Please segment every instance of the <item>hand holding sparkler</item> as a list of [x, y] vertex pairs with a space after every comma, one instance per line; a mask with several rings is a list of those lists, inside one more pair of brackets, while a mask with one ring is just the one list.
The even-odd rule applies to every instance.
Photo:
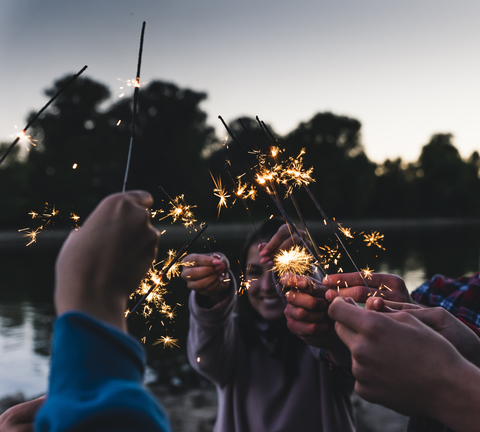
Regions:
[[[463, 357], [448, 340], [415, 317], [408, 311], [401, 311], [393, 313], [380, 313], [370, 310], [365, 310], [336, 297], [329, 309], [329, 316], [336, 321], [335, 327], [338, 335], [349, 348], [352, 354], [352, 370], [357, 380], [355, 386], [357, 393], [365, 400], [383, 405], [407, 415], [419, 415], [431, 417], [458, 431], [477, 431], [480, 418], [478, 408], [480, 401], [480, 369]], [[457, 337], [472, 333], [470, 329], [463, 325], [456, 328]]]
[[461, 355], [480, 368], [480, 340], [477, 334], [478, 332], [464, 330], [467, 325], [465, 324], [442, 307], [435, 307], [427, 308], [423, 306], [410, 303], [404, 303], [385, 300], [379, 297], [367, 299], [366, 308], [379, 312], [394, 313], [400, 311], [408, 313], [416, 318], [438, 333], [455, 346]]
[[284, 313], [287, 320], [287, 325], [290, 331], [309, 345], [323, 348], [327, 350], [335, 363], [339, 366], [348, 368], [351, 364], [350, 352], [339, 338], [334, 329], [334, 323], [327, 315], [328, 304], [325, 298], [325, 294], [329, 289], [320, 282], [310, 277], [296, 275], [291, 273], [284, 274], [280, 281], [282, 285], [287, 287], [286, 299], [288, 303], [285, 309]]
[[[344, 298], [349, 297], [359, 303], [365, 303], [369, 297], [379, 297], [396, 302], [413, 303], [403, 279], [393, 274], [373, 273], [364, 269], [361, 276], [358, 272], [352, 273], [341, 273], [327, 276], [323, 282], [327, 287], [337, 291]], [[326, 294], [327, 300], [331, 302], [337, 296], [333, 291]], [[364, 284], [367, 283], [368, 287]]]
[[56, 279], [55, 304], [59, 315], [73, 310], [85, 312], [123, 330], [127, 329], [124, 318], [128, 295], [135, 290], [154, 260], [159, 236], [158, 231], [151, 226], [149, 208], [153, 202], [152, 197], [145, 191], [132, 191], [127, 193], [111, 195], [102, 201], [84, 223], [80, 230], [71, 233], [62, 248], [56, 264]]
[[307, 237], [306, 231], [298, 230], [298, 234], [292, 231], [287, 224], [283, 224], [278, 230], [276, 234], [272, 237], [268, 243], [263, 243], [259, 245], [260, 256], [262, 264], [266, 264], [273, 265], [274, 257], [279, 251], [283, 250], [285, 251], [291, 249], [292, 246], [302, 243], [301, 237], [310, 248], [311, 244]]
[[216, 253], [212, 254], [190, 254], [185, 257], [183, 262], [193, 263], [193, 266], [187, 266], [183, 267], [181, 276], [187, 283], [187, 287], [199, 294], [198, 298], [200, 306], [207, 308], [211, 308], [217, 303], [225, 299], [231, 292], [231, 281], [229, 271], [230, 267], [228, 259], [222, 253]]

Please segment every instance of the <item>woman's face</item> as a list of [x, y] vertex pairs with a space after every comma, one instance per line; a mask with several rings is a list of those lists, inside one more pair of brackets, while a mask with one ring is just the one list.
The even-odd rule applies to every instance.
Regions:
[[276, 321], [284, 318], [284, 313], [285, 305], [277, 292], [272, 279], [271, 267], [260, 263], [260, 257], [258, 247], [258, 243], [254, 243], [249, 249], [247, 256], [247, 264], [246, 268], [245, 279], [251, 283], [247, 293], [251, 306], [267, 321]]

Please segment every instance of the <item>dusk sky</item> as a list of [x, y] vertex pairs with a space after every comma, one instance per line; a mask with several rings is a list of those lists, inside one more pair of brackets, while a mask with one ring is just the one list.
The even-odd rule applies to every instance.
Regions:
[[42, 92], [67, 73], [76, 73], [85, 65], [89, 66], [84, 75], [110, 86], [112, 103], [122, 93], [120, 80], [134, 79], [142, 21], [147, 22], [141, 77], [141, 83], [158, 79], [207, 93], [209, 98], [201, 105], [220, 138], [226, 135], [217, 117], [221, 114], [228, 122], [242, 115], [259, 116], [281, 134], [289, 133], [302, 121], [308, 121], [315, 113], [327, 111], [356, 118], [362, 122], [362, 139], [367, 155], [376, 162], [400, 156], [407, 161], [415, 161], [433, 133], [450, 132], [454, 134], [454, 142], [464, 158], [480, 148], [480, 25], [480, 2], [463, 0], [449, 1], [312, 0], [285, 1], [177, 0], [173, 1], [115, 0], [3, 0], [0, 4], [0, 48], [1, 68], [0, 141], [12, 142], [16, 124], [21, 131], [29, 111], [37, 111], [48, 101]]

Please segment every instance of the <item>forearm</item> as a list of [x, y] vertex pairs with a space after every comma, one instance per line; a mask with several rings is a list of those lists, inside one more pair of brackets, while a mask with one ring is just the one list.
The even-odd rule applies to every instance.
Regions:
[[194, 369], [216, 383], [221, 383], [232, 368], [232, 361], [234, 354], [236, 336], [235, 332], [233, 312], [236, 301], [236, 297], [233, 292], [224, 300], [213, 307], [208, 309], [202, 308], [197, 301], [197, 294], [192, 292], [189, 299], [190, 315], [190, 324], [187, 344], [189, 361]]
[[140, 430], [169, 431], [168, 421], [163, 410], [149, 393], [143, 388], [144, 354], [141, 346], [129, 336], [83, 314], [69, 313], [60, 317], [55, 325], [54, 343], [47, 401], [36, 419], [37, 430], [52, 432], [71, 430], [108, 431], [112, 430], [127, 431]]
[[455, 367], [444, 371], [443, 378], [439, 376], [439, 388], [432, 391], [432, 401], [431, 405], [428, 409], [429, 416], [438, 420], [454, 430], [458, 432], [477, 432], [480, 422], [480, 369], [469, 362], [462, 358]]

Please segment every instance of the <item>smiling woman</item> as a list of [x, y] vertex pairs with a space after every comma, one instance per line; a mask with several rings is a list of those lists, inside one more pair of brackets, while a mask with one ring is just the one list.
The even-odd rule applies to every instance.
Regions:
[[299, 239], [290, 237], [287, 230], [280, 228], [285, 224], [280, 219], [266, 220], [247, 240], [241, 256], [241, 285], [246, 294], [237, 294], [235, 279], [229, 270], [229, 263], [225, 256], [218, 253], [211, 255], [188, 255], [184, 261], [193, 262], [193, 266], [185, 267], [181, 275], [192, 291], [190, 298], [190, 328], [188, 340], [188, 355], [192, 367], [214, 383], [217, 389], [219, 407], [214, 431], [259, 431], [272, 430], [335, 431], [354, 431], [353, 416], [350, 397], [354, 382], [348, 371], [332, 362], [326, 350], [310, 347], [289, 332], [284, 315], [285, 302], [273, 278], [271, 257], [280, 249], [287, 249]]

